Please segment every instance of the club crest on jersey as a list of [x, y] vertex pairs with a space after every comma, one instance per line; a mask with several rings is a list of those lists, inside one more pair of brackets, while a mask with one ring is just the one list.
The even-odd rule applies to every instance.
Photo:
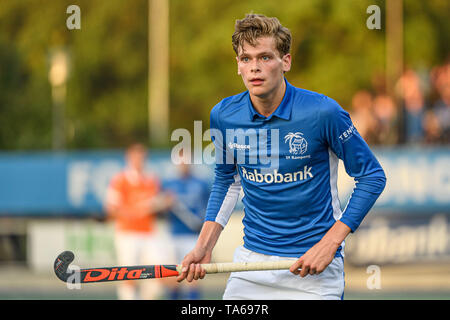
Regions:
[[289, 150], [290, 154], [296, 155], [300, 155], [304, 154], [307, 150], [308, 144], [307, 140], [303, 137], [303, 133], [299, 132], [294, 133], [290, 132], [284, 137], [285, 143], [289, 143]]

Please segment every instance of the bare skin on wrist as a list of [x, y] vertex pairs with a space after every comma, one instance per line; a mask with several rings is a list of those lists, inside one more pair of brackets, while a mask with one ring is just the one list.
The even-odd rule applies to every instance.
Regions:
[[324, 271], [334, 258], [337, 250], [351, 230], [348, 226], [338, 220], [324, 236], [321, 240], [312, 247], [291, 266], [290, 271], [296, 275], [300, 275], [300, 277], [304, 277], [309, 274], [310, 275], [319, 274]]

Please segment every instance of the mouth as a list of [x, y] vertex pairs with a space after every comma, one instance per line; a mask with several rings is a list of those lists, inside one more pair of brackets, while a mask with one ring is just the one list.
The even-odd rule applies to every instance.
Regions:
[[263, 84], [264, 80], [260, 78], [253, 78], [252, 80], [251, 78], [249, 82], [254, 86], [259, 86]]

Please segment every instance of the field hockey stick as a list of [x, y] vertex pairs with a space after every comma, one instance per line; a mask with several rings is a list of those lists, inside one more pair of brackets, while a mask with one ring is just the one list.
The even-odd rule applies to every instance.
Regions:
[[[92, 268], [76, 270], [68, 268], [70, 263], [74, 260], [74, 254], [70, 251], [63, 251], [56, 259], [54, 263], [54, 270], [57, 277], [64, 282], [75, 283], [83, 283], [104, 282], [126, 280], [134, 280], [158, 278], [177, 276], [181, 273], [182, 265], [151, 265], [129, 266], [104, 267], [100, 268]], [[201, 265], [207, 274], [233, 272], [251, 271], [272, 270], [287, 270], [295, 262], [292, 260], [282, 260], [278, 261], [253, 262], [231, 263], [213, 263]]]

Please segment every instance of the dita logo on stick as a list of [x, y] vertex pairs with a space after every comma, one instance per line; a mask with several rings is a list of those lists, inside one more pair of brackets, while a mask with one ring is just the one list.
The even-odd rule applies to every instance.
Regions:
[[92, 269], [84, 270], [86, 273], [84, 277], [83, 282], [87, 282], [100, 281], [107, 279], [107, 281], [122, 280], [127, 280], [140, 279], [141, 275], [145, 268], [136, 269], [129, 271], [127, 267], [123, 267], [119, 268], [115, 267], [110, 270], [106, 268], [102, 269]]

